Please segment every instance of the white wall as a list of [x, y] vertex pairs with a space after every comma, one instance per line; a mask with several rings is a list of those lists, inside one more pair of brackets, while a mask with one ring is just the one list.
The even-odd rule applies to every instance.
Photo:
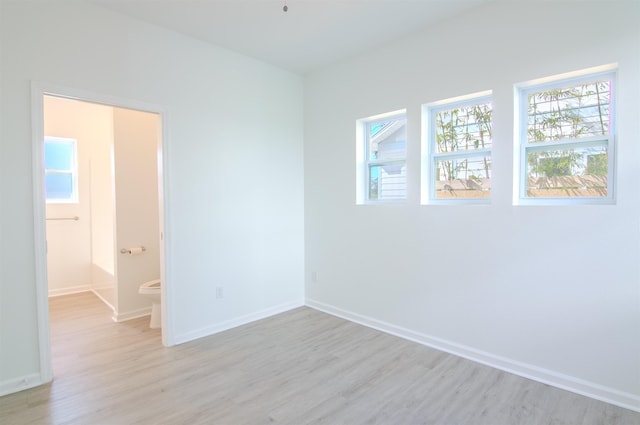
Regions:
[[[91, 190], [90, 196], [91, 208], [91, 289], [117, 313], [118, 305], [115, 271], [115, 201], [113, 172], [114, 118], [114, 108], [110, 106], [101, 106], [109, 112], [108, 128], [103, 129], [103, 138], [95, 139], [92, 147], [90, 184]], [[94, 106], [86, 102], [79, 102], [80, 107], [89, 107]]]
[[[34, 256], [30, 84], [32, 80], [161, 106], [168, 111], [166, 150], [167, 194], [168, 280], [173, 286], [171, 327], [177, 342], [210, 333], [224, 326], [303, 303], [303, 88], [301, 78], [263, 63], [81, 2], [28, 2], [0, 1], [1, 76], [0, 85], [1, 194], [0, 365], [0, 395], [38, 383], [39, 373]], [[215, 300], [215, 286], [224, 286], [224, 298]]]
[[[117, 308], [115, 319], [122, 320], [148, 313], [151, 306], [151, 301], [138, 293], [140, 285], [145, 282], [160, 278], [160, 242], [158, 190], [158, 144], [161, 139], [161, 122], [158, 114], [119, 108], [114, 108], [113, 117], [115, 180], [116, 227], [117, 255]], [[145, 251], [136, 255], [123, 255], [119, 249], [141, 247], [145, 247]]]
[[[305, 215], [306, 297], [311, 305], [541, 380], [640, 409], [640, 275], [638, 266], [640, 255], [639, 142], [640, 2], [503, 2], [487, 6], [423, 32], [311, 75], [305, 83]], [[617, 205], [608, 206], [530, 207], [512, 205], [514, 83], [615, 62], [619, 63], [618, 106]], [[493, 200], [488, 206], [420, 206], [420, 104], [493, 89], [494, 107]], [[403, 205], [355, 205], [355, 120], [403, 108], [408, 109], [409, 200]], [[387, 262], [379, 261], [383, 251]]]
[[47, 233], [48, 287], [50, 295], [55, 295], [91, 289], [91, 264], [92, 260], [91, 239], [92, 224], [91, 215], [91, 162], [95, 145], [102, 143], [110, 144], [112, 129], [112, 108], [99, 105], [75, 102], [71, 100], [46, 96], [44, 100], [44, 136], [71, 138], [77, 140], [78, 186], [78, 203], [68, 204], [47, 204], [46, 210], [48, 218], [79, 217], [78, 221], [66, 221], [47, 220]]

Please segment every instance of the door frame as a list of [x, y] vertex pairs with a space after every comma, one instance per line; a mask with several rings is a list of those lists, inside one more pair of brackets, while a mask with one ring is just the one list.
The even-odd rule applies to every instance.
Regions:
[[40, 372], [42, 382], [48, 382], [53, 379], [50, 340], [50, 330], [48, 300], [48, 285], [46, 239], [46, 206], [44, 182], [44, 99], [45, 95], [97, 104], [158, 114], [160, 119], [160, 140], [158, 144], [158, 176], [160, 244], [160, 275], [162, 282], [162, 342], [165, 347], [175, 345], [174, 330], [172, 315], [172, 296], [170, 235], [168, 211], [170, 203], [168, 190], [169, 184], [168, 149], [168, 111], [164, 107], [133, 100], [98, 94], [78, 89], [53, 85], [35, 81], [31, 81], [33, 199], [34, 234], [35, 250], [35, 271]]

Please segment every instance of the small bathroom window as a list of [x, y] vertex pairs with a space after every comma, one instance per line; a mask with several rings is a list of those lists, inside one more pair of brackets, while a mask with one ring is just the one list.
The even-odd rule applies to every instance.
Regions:
[[44, 142], [45, 154], [45, 181], [46, 203], [78, 203], [77, 152], [77, 141], [74, 139], [46, 137]]

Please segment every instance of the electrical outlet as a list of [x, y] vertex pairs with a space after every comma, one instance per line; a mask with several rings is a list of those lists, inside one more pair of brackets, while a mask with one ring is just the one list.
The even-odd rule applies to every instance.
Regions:
[[318, 281], [317, 272], [315, 271], [314, 270], [311, 274], [311, 279], [312, 283], [317, 283]]
[[216, 288], [216, 297], [217, 299], [221, 299], [224, 298], [223, 289], [223, 287], [219, 286], [217, 287]]

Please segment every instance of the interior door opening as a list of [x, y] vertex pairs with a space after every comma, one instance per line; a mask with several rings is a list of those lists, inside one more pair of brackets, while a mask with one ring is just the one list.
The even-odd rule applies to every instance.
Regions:
[[163, 345], [170, 345], [167, 331], [164, 239], [163, 128], [161, 108], [140, 108], [135, 102], [104, 100], [92, 95], [80, 95], [63, 90], [51, 92], [40, 87], [34, 87], [34, 222], [36, 242], [36, 280], [38, 292], [38, 311], [41, 375], [44, 382], [52, 379], [48, 297], [81, 292], [92, 292], [113, 311], [112, 320], [119, 322], [150, 315], [152, 300], [138, 292], [141, 284], [152, 280], [161, 280], [161, 323]]

